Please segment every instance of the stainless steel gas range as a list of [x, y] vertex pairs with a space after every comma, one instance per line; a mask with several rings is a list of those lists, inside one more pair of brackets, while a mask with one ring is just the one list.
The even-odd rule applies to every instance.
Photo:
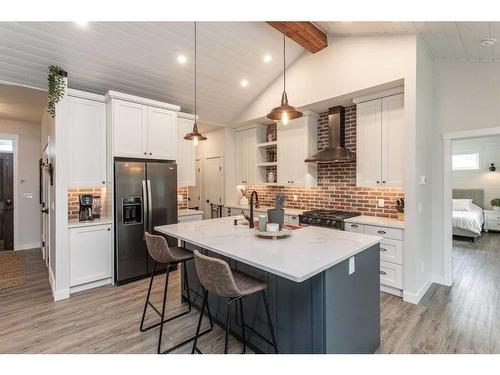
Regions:
[[336, 210], [313, 210], [309, 211], [305, 211], [302, 215], [299, 215], [299, 222], [301, 226], [306, 226], [310, 225], [317, 226], [328, 227], [339, 230], [344, 230], [345, 225], [344, 220], [353, 217], [361, 215], [357, 212], [344, 211]]

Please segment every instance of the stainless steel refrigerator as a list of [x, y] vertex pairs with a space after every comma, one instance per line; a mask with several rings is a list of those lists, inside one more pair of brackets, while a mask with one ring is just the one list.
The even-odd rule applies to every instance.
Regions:
[[[115, 189], [114, 193], [115, 221], [115, 282], [118, 284], [138, 279], [146, 276], [152, 271], [153, 261], [148, 255], [144, 236], [145, 231], [154, 232], [154, 226], [177, 223], [177, 165], [172, 162], [147, 161], [120, 159], [115, 159], [114, 167]], [[176, 240], [170, 237], [168, 241], [170, 245], [176, 246]]]

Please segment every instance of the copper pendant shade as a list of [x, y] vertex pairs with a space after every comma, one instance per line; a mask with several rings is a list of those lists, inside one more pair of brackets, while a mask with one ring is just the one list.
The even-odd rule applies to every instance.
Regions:
[[208, 139], [198, 131], [197, 118], [197, 24], [198, 23], [194, 22], [194, 47], [195, 57], [194, 62], [195, 68], [194, 92], [195, 94], [195, 120], [192, 131], [184, 136], [184, 139], [194, 142], [195, 147], [198, 143], [198, 141], [203, 141]]
[[286, 50], [285, 46], [286, 36], [286, 22], [285, 24], [283, 34], [283, 91], [281, 101], [281, 105], [272, 109], [270, 113], [268, 113], [266, 117], [272, 120], [277, 121], [281, 121], [283, 125], [287, 125], [289, 120], [291, 120], [302, 117], [303, 113], [299, 111], [294, 107], [288, 104], [288, 100], [286, 90]]

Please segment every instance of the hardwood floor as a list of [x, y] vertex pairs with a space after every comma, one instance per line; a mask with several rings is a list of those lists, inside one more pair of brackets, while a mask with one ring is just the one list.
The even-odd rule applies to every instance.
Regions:
[[[26, 251], [26, 285], [0, 291], [0, 353], [156, 353], [157, 329], [142, 333], [138, 328], [143, 306], [148, 280], [142, 280], [121, 287], [107, 286], [76, 294], [67, 300], [53, 302], [46, 270], [38, 250]], [[409, 304], [389, 294], [381, 293], [381, 344], [378, 353], [500, 353], [500, 234], [491, 232], [484, 235], [474, 243], [454, 240], [454, 287], [433, 285], [418, 305]], [[171, 345], [192, 334], [196, 326], [198, 313], [194, 308], [191, 313], [175, 321], [164, 330], [164, 345]], [[199, 348], [206, 353], [223, 353], [224, 331], [217, 325], [213, 331], [200, 339]], [[185, 307], [180, 305], [180, 287], [179, 272], [175, 272], [169, 290], [169, 301], [167, 307], [170, 316], [181, 311]], [[152, 295], [154, 303], [160, 303], [162, 278], [157, 278]], [[239, 352], [241, 348], [237, 340], [231, 337], [230, 352]], [[191, 348], [189, 344], [176, 351], [176, 353], [189, 353]], [[148, 316], [149, 323], [157, 317], [151, 312]]]

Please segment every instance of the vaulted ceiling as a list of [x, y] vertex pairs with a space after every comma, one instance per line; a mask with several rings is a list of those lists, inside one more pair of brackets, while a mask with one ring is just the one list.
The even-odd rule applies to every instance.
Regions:
[[[194, 109], [194, 72], [193, 23], [179, 22], [92, 22], [83, 28], [72, 22], [0, 22], [0, 81], [46, 89], [48, 66], [54, 63], [69, 71], [69, 87], [102, 94], [111, 89], [181, 105], [183, 110], [192, 113]], [[233, 120], [264, 90], [282, 73], [282, 41], [280, 33], [264, 22], [199, 22], [198, 27], [198, 84], [199, 114], [202, 121], [231, 126]], [[484, 61], [496, 61], [500, 59], [500, 47], [481, 47], [480, 40], [490, 36], [500, 38], [500, 22], [313, 22], [332, 38], [349, 35], [420, 34], [433, 58], [440, 59]], [[287, 60], [290, 65], [307, 52], [293, 41], [287, 41]], [[187, 56], [187, 62], [183, 65], [176, 62], [179, 54]], [[267, 53], [272, 57], [267, 64], [262, 60]], [[239, 85], [243, 79], [249, 80], [246, 88]], [[269, 103], [270, 108], [279, 103]]]

